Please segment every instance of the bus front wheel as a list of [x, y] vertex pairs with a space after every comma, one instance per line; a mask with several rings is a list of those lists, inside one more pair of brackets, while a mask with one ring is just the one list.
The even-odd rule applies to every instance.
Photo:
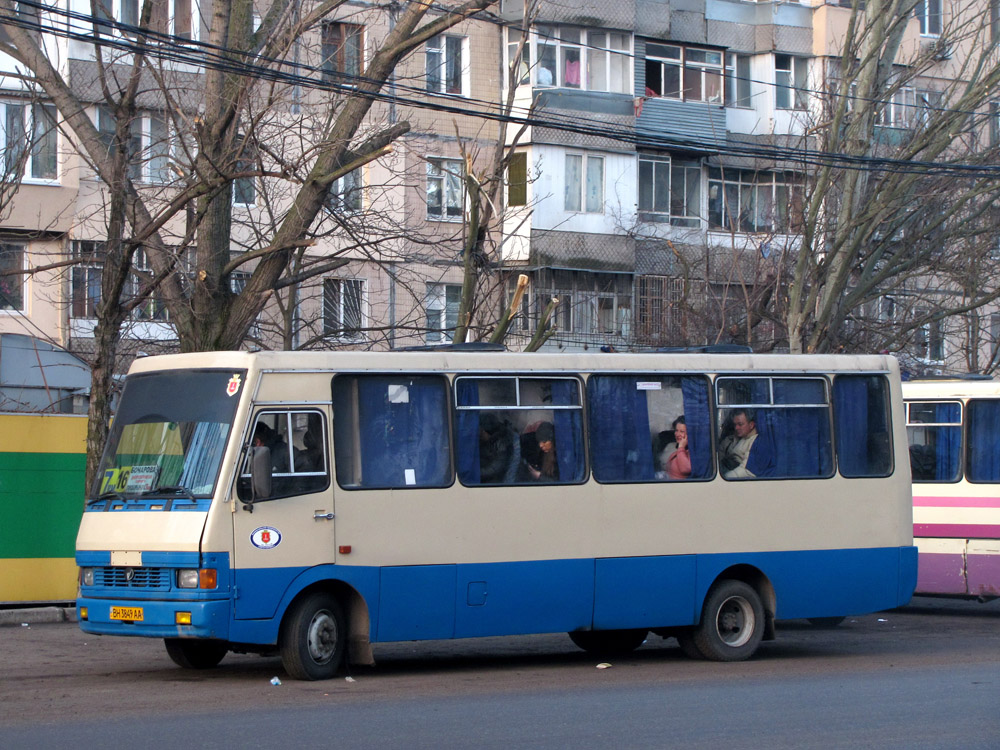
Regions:
[[648, 631], [635, 629], [627, 630], [607, 630], [573, 631], [568, 634], [575, 645], [589, 653], [611, 655], [620, 655], [630, 653], [643, 644], [646, 639]]
[[229, 651], [227, 645], [224, 641], [174, 638], [165, 638], [164, 642], [168, 655], [175, 664], [185, 669], [210, 669], [216, 667]]
[[291, 677], [303, 680], [317, 680], [333, 678], [340, 667], [345, 649], [346, 630], [344, 614], [338, 601], [330, 594], [319, 592], [308, 595], [295, 605], [283, 624], [279, 638], [279, 648], [283, 666]]
[[706, 596], [700, 624], [693, 631], [694, 642], [700, 652], [708, 659], [716, 661], [739, 661], [747, 659], [754, 654], [762, 639], [765, 623], [763, 604], [755, 589], [741, 580], [720, 580], [713, 585]]

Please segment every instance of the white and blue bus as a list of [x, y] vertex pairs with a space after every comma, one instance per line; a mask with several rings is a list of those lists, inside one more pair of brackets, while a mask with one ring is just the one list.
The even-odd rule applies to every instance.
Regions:
[[345, 662], [373, 663], [372, 643], [566, 631], [577, 645], [596, 652], [628, 651], [652, 634], [677, 638], [687, 654], [725, 661], [745, 659], [774, 634], [776, 618], [824, 621], [904, 605], [913, 592], [917, 575], [906, 437], [897, 363], [892, 357], [725, 354], [532, 354], [448, 350], [372, 353], [224, 352], [138, 359], [128, 375], [98, 478], [89, 495], [78, 538], [79, 624], [88, 633], [164, 638], [170, 658], [183, 667], [216, 666], [228, 651], [279, 653], [289, 675], [305, 679], [328, 678]]

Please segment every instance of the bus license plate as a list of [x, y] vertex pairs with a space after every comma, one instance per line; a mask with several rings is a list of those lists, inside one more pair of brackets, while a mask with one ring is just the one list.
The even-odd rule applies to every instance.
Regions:
[[110, 612], [110, 619], [115, 620], [135, 622], [143, 621], [143, 607], [126, 607], [112, 606]]

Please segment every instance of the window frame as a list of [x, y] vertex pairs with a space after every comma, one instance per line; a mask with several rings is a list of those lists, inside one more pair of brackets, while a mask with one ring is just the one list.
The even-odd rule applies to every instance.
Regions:
[[[366, 338], [365, 330], [367, 322], [367, 279], [355, 277], [323, 278], [323, 335], [342, 341], [357, 342]], [[349, 286], [352, 290], [351, 294], [356, 294], [357, 304], [357, 326], [347, 326], [349, 295], [344, 292]], [[329, 314], [334, 304], [331, 298], [333, 288], [337, 288], [336, 301], [336, 316], [333, 320]]]
[[744, 109], [753, 109], [752, 75], [751, 71], [752, 55], [729, 51], [725, 55], [726, 64], [725, 73], [725, 106]]
[[[914, 445], [910, 440], [910, 430], [924, 428], [958, 428], [959, 443], [958, 450], [957, 471], [950, 478], [940, 479], [914, 478], [913, 483], [953, 484], [961, 481], [965, 474], [966, 430], [964, 426], [966, 419], [965, 405], [959, 398], [925, 398], [908, 400], [904, 402], [904, 415], [908, 452]], [[914, 405], [924, 406], [931, 405], [950, 405], [958, 407], [958, 421], [942, 422], [915, 421], [911, 419], [911, 410]]]
[[[801, 181], [795, 180], [792, 172], [767, 170], [757, 171], [733, 168], [709, 167], [707, 181], [709, 196], [707, 216], [709, 231], [717, 231], [744, 234], [772, 233], [785, 235], [796, 234], [802, 218], [795, 218], [796, 195], [803, 196], [804, 186]], [[759, 212], [757, 205], [761, 189], [766, 189], [769, 209], [767, 223], [759, 224], [757, 219]], [[779, 221], [782, 215], [779, 211], [781, 188], [784, 188], [787, 199], [784, 211], [784, 219]], [[735, 211], [729, 207], [729, 192], [728, 188], [735, 188], [737, 206]], [[736, 217], [735, 226], [724, 223], [725, 217]], [[716, 205], [712, 196], [713, 187], [717, 188], [719, 195]], [[768, 175], [771, 179], [765, 182], [758, 179], [763, 175]], [[750, 207], [745, 207], [744, 202], [749, 197]], [[752, 224], [747, 224], [744, 219], [745, 212], [748, 219]], [[804, 198], [799, 197], [799, 206]]]
[[[808, 107], [808, 80], [809, 58], [791, 54], [775, 52], [773, 57], [775, 81], [774, 97], [775, 109], [791, 111], [805, 111]], [[787, 67], [779, 67], [779, 61], [788, 61]]]
[[[19, 314], [27, 311], [28, 293], [27, 275], [17, 273], [0, 277], [0, 315]], [[27, 269], [27, 245], [21, 242], [2, 239], [0, 243], [0, 268], [15, 270], [19, 264], [21, 270]], [[17, 284], [16, 292], [20, 299], [16, 303], [8, 304], [9, 294], [6, 288], [8, 284]], [[8, 264], [7, 260], [8, 256], [12, 256], [12, 262]]]
[[919, 0], [914, 8], [914, 12], [918, 20], [921, 36], [932, 37], [940, 37], [943, 30], [944, 4], [943, 0]]
[[[321, 30], [321, 77], [324, 82], [331, 83], [335, 82], [346, 86], [355, 86], [359, 82], [364, 66], [365, 44], [365, 26], [341, 21], [330, 21], [323, 23]], [[332, 33], [336, 28], [337, 34]]]
[[[448, 343], [452, 342], [458, 323], [458, 314], [461, 298], [462, 284], [442, 282], [427, 282], [424, 309], [426, 325], [425, 340], [426, 344]], [[449, 294], [458, 296], [449, 302]]]
[[[664, 42], [647, 42], [643, 62], [646, 73], [645, 82], [645, 96], [652, 98], [662, 98], [688, 102], [700, 102], [725, 106], [725, 85], [726, 61], [724, 51], [708, 47]], [[650, 65], [659, 67], [660, 91], [650, 86]], [[676, 76], [677, 89], [667, 89], [667, 70], [676, 67], [676, 72], [671, 75], [671, 79]], [[718, 55], [718, 63], [696, 59], [699, 55], [707, 58], [712, 55]], [[697, 87], [697, 97], [690, 94]], [[716, 90], [711, 96], [708, 92], [711, 88]], [[670, 51], [676, 50], [676, 56]], [[716, 84], [711, 84], [713, 78]]]
[[[330, 443], [326, 415], [323, 410], [307, 404], [293, 405], [282, 407], [262, 403], [254, 412], [246, 442], [244, 446], [240, 472], [237, 478], [237, 496], [244, 501], [250, 499], [250, 476], [249, 468], [253, 445], [253, 438], [262, 416], [273, 415], [283, 415], [287, 431], [283, 434], [291, 438], [285, 443], [288, 450], [289, 472], [272, 472], [272, 494], [265, 498], [255, 498], [253, 502], [268, 502], [288, 498], [305, 496], [327, 491], [331, 481]], [[321, 446], [324, 466], [322, 471], [296, 471], [296, 461], [298, 450], [294, 444], [295, 428], [293, 418], [298, 415], [305, 415], [307, 424], [309, 416], [317, 416], [321, 419], [322, 431]], [[323, 478], [323, 482], [304, 489], [295, 487], [293, 483], [296, 479], [303, 477]], [[275, 491], [275, 480], [285, 480], [289, 485], [285, 491]]]
[[[435, 94], [468, 98], [470, 85], [469, 80], [469, 37], [462, 35], [441, 33], [425, 42], [425, 90]], [[458, 58], [457, 64], [454, 59], [457, 54]]]
[[[58, 111], [53, 103], [11, 99], [1, 99], [3, 113], [0, 118], [5, 154], [5, 171], [9, 173], [16, 168], [20, 170], [19, 179], [24, 184], [59, 185], [60, 177]], [[39, 131], [40, 123], [48, 123], [44, 130]]]
[[[464, 178], [465, 180], [464, 163], [460, 158], [429, 156], [425, 158], [426, 168], [425, 202], [428, 221], [459, 222], [464, 221], [466, 208]], [[432, 212], [431, 196], [435, 194], [441, 198], [437, 214]], [[456, 190], [458, 199], [456, 203]], [[433, 190], [432, 185], [436, 186]]]
[[[604, 155], [586, 152], [569, 151], [565, 153], [563, 177], [564, 181], [564, 210], [568, 213], [595, 214], [605, 214], [606, 175], [605, 164], [606, 160]], [[600, 170], [599, 195], [592, 194], [593, 181], [592, 164], [599, 164]], [[580, 159], [580, 167], [572, 181], [579, 179], [579, 184], [575, 185], [571, 184], [571, 171], [569, 167], [569, 159]], [[579, 199], [578, 204], [572, 199]]]

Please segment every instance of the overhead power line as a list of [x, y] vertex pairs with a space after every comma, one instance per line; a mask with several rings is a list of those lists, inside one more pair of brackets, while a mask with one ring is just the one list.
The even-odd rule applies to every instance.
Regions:
[[[1000, 166], [951, 162], [918, 161], [830, 152], [815, 149], [726, 140], [725, 144], [714, 144], [691, 138], [646, 132], [573, 113], [561, 113], [546, 109], [542, 115], [521, 107], [507, 113], [498, 102], [466, 97], [454, 97], [454, 102], [441, 101], [443, 95], [397, 82], [385, 83], [360, 76], [336, 73], [337, 80], [323, 80], [323, 68], [285, 60], [257, 56], [248, 61], [246, 53], [196, 40], [181, 39], [172, 35], [26, 0], [21, 0], [19, 7], [28, 7], [67, 19], [67, 24], [45, 24], [39, 14], [0, 15], [0, 21], [34, 31], [119, 51], [126, 54], [141, 54], [158, 60], [197, 67], [205, 67], [232, 74], [349, 96], [360, 96], [377, 101], [461, 116], [474, 116], [517, 125], [527, 125], [580, 135], [595, 136], [644, 149], [677, 150], [795, 163], [805, 166], [830, 166], [845, 169], [928, 175], [947, 175], [977, 178], [1000, 177]], [[363, 86], [381, 87], [376, 90], [362, 91]], [[95, 27], [100, 33], [99, 39], [94, 38]]]

